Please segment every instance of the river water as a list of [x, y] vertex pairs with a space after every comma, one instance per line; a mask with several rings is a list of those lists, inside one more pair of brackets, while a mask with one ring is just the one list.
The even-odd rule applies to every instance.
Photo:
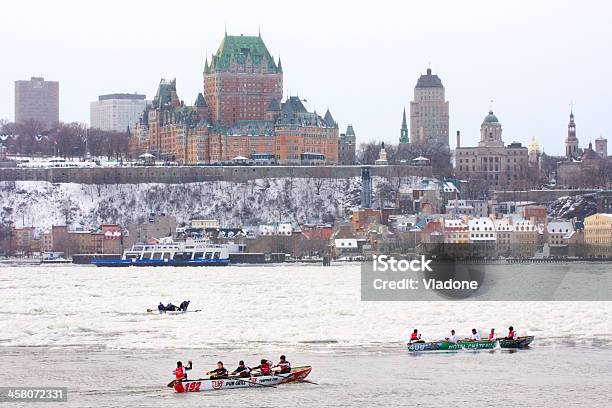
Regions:
[[[360, 297], [360, 269], [358, 264], [327, 267], [300, 265], [212, 268], [135, 268], [113, 269], [67, 266], [0, 268], [0, 296], [4, 306], [0, 312], [0, 372], [0, 385], [68, 386], [68, 407], [126, 407], [235, 405], [274, 406], [299, 403], [311, 406], [472, 406], [579, 406], [600, 407], [612, 406], [608, 389], [612, 381], [612, 302], [361, 302]], [[312, 364], [311, 384], [287, 384], [274, 389], [231, 390], [207, 394], [177, 395], [166, 387], [176, 360], [193, 359], [195, 377], [209, 371], [220, 358], [231, 369], [241, 358], [253, 366], [262, 356], [274, 360], [283, 352], [294, 365]], [[473, 326], [485, 333], [491, 326], [501, 331], [511, 324], [521, 333], [537, 336], [529, 350], [411, 355], [405, 351], [405, 336], [416, 326], [426, 338], [442, 338], [452, 327], [465, 336]], [[159, 301], [177, 303], [189, 298], [191, 310], [203, 310], [176, 316], [147, 313], [146, 308], [155, 308]]]

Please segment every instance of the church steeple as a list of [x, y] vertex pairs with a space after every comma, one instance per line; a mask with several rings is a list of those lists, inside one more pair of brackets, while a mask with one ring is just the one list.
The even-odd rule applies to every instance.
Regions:
[[401, 125], [400, 142], [402, 144], [408, 144], [409, 142], [408, 130], [406, 116], [406, 111], [404, 107], [403, 113], [402, 126]]
[[565, 153], [567, 158], [569, 159], [578, 157], [579, 141], [576, 135], [576, 125], [574, 119], [573, 108], [570, 112], [570, 120], [568, 124], [568, 132], [567, 137], [565, 141]]

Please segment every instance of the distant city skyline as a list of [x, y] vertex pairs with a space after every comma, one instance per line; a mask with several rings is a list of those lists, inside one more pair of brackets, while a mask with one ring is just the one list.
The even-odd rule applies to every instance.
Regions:
[[[0, 81], [0, 118], [12, 121], [14, 114], [14, 81], [38, 75], [60, 83], [60, 121], [89, 123], [89, 103], [99, 95], [119, 91], [153, 95], [160, 78], [177, 78], [179, 95], [190, 104], [202, 90], [204, 59], [215, 51], [226, 28], [229, 34], [262, 35], [274, 59], [281, 58], [285, 72], [283, 96], [297, 95], [315, 103], [307, 107], [323, 114], [329, 107], [341, 129], [352, 123], [357, 137], [357, 144], [370, 141], [398, 142], [403, 110], [409, 108], [417, 80], [429, 67], [443, 80], [449, 105], [451, 148], [456, 130], [461, 130], [462, 146], [477, 145], [482, 118], [492, 106], [502, 125], [506, 144], [517, 140], [526, 146], [534, 135], [547, 154], [563, 155], [570, 105], [572, 101], [581, 149], [601, 136], [611, 139], [612, 129], [609, 120], [612, 83], [607, 78], [612, 67], [610, 47], [612, 4], [592, 1], [575, 4], [568, 1], [491, 4], [483, 0], [462, 4], [441, 1], [434, 4], [380, 2], [377, 8], [316, 2], [296, 20], [292, 11], [243, 2], [228, 7], [216, 4], [184, 3], [172, 9], [160, 2], [104, 3], [93, 16], [86, 9], [67, 2], [53, 3], [29, 1], [4, 5], [6, 14], [12, 16], [0, 28], [3, 37], [12, 39], [3, 48], [12, 63], [3, 65]], [[172, 21], [172, 30], [156, 30]], [[206, 26], [200, 22], [203, 12], [208, 15]]]

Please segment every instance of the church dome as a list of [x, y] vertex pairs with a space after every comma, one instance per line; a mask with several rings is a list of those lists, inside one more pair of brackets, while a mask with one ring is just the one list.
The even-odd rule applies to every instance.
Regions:
[[599, 155], [594, 151], [592, 147], [592, 143], [589, 143], [589, 145], [587, 149], [585, 149], [584, 154], [583, 152], [582, 159], [583, 161], [587, 161], [594, 160], [599, 158]]
[[498, 124], [499, 122], [498, 118], [495, 116], [492, 110], [490, 110], [488, 114], [484, 119], [483, 123], [489, 123]]

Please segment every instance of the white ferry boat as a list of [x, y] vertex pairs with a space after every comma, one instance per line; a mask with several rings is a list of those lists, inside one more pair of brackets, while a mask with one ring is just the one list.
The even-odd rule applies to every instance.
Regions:
[[100, 266], [122, 267], [129, 266], [226, 266], [230, 263], [228, 245], [213, 244], [209, 240], [199, 239], [189, 239], [185, 241], [173, 241], [170, 237], [158, 239], [156, 243], [140, 243], [136, 244], [129, 250], [124, 251], [123, 256], [119, 259], [93, 259], [91, 263]]

